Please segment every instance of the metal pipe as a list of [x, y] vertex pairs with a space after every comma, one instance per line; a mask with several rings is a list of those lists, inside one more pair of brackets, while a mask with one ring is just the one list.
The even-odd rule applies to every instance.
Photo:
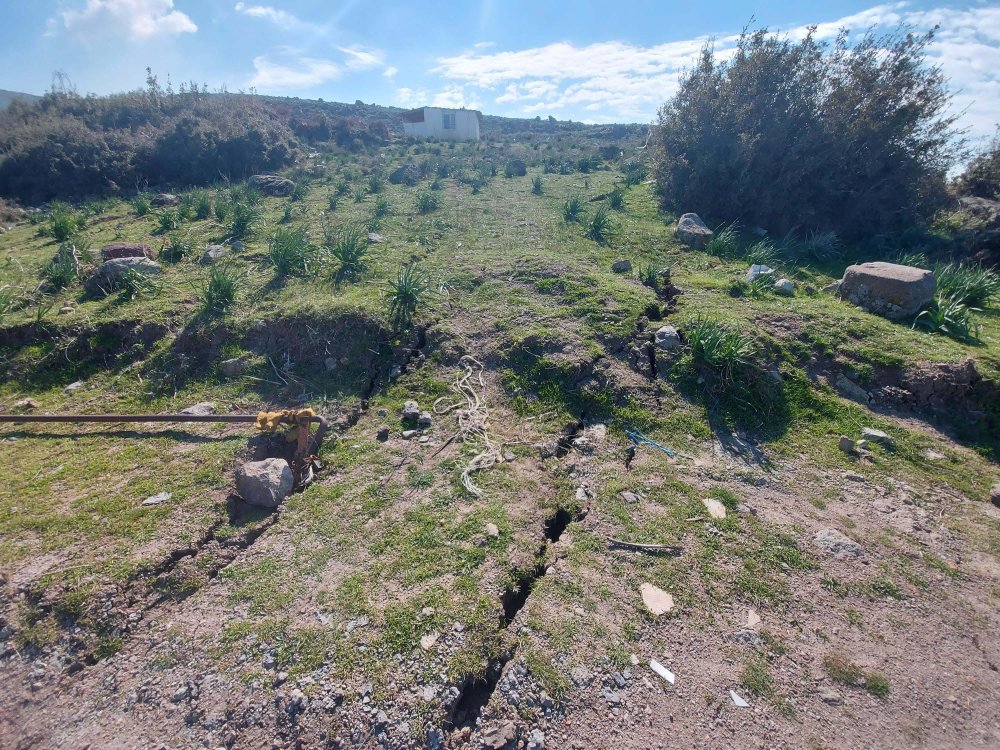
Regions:
[[[129, 414], [116, 415], [112, 414], [86, 415], [18, 415], [0, 414], [0, 423], [20, 423], [43, 422], [72, 423], [97, 422], [109, 423], [124, 422], [181, 422], [254, 423], [258, 420], [256, 415], [206, 415], [160, 414], [149, 415]], [[316, 422], [325, 427], [327, 422], [323, 417], [316, 415], [310, 418], [310, 422]]]

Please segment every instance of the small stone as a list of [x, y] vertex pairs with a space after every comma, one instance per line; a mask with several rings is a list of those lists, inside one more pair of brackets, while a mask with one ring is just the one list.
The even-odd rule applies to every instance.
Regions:
[[575, 494], [575, 500], [579, 502], [587, 502], [589, 498], [589, 493], [586, 487], [581, 486], [576, 489]]
[[856, 446], [853, 440], [846, 436], [840, 436], [838, 445], [840, 450], [846, 453], [851, 454], [856, 452]]
[[545, 733], [540, 729], [535, 728], [529, 733], [528, 740], [526, 747], [526, 750], [544, 750], [545, 744]]
[[231, 242], [231, 247], [234, 252], [241, 252], [246, 249], [246, 245], [242, 240], [236, 239]]
[[839, 531], [834, 529], [827, 528], [817, 532], [814, 538], [818, 545], [831, 554], [839, 558], [858, 558], [864, 553], [860, 545]]
[[619, 259], [612, 264], [611, 269], [613, 273], [631, 273], [633, 269], [631, 261], [627, 259]]
[[862, 437], [867, 441], [881, 444], [885, 447], [890, 449], [895, 447], [894, 441], [888, 434], [883, 431], [872, 428], [866, 427], [862, 429]]
[[426, 618], [431, 617], [435, 614], [435, 609], [432, 607], [424, 607], [421, 612], [421, 616]]
[[277, 508], [283, 500], [291, 494], [294, 480], [290, 466], [285, 459], [269, 458], [262, 461], [248, 462], [236, 471], [236, 492], [249, 504], [261, 507]]
[[216, 405], [211, 402], [201, 402], [188, 407], [187, 407], [179, 412], [180, 414], [188, 416], [208, 416], [214, 414], [216, 410]]
[[425, 410], [420, 412], [418, 418], [418, 426], [423, 429], [430, 428], [433, 424], [433, 420], [432, 416], [430, 412]]
[[423, 650], [428, 651], [434, 647], [441, 635], [436, 631], [423, 636], [420, 640], [420, 645]]
[[840, 693], [830, 688], [824, 688], [819, 693], [820, 700], [829, 705], [841, 705], [842, 701], [842, 697]]
[[63, 388], [63, 393], [71, 393], [83, 387], [84, 385], [83, 381], [76, 381]]
[[276, 665], [276, 661], [275, 657], [273, 653], [268, 652], [263, 656], [262, 663], [262, 667], [267, 670], [274, 669]]
[[656, 346], [662, 350], [672, 352], [678, 350], [681, 346], [682, 342], [678, 331], [674, 326], [665, 325], [656, 330], [654, 337]]
[[718, 519], [722, 519], [726, 518], [726, 508], [720, 501], [714, 498], [703, 498], [702, 501], [709, 515], [713, 518]]
[[620, 689], [626, 688], [627, 682], [625, 677], [620, 673], [616, 671], [611, 673], [611, 677], [616, 686]]
[[190, 691], [189, 687], [186, 683], [179, 686], [175, 691], [171, 698], [172, 702], [177, 703], [183, 701], [189, 696]]
[[419, 435], [419, 431], [414, 429], [410, 429], [408, 430], [404, 430], [401, 434], [403, 438], [408, 440]]
[[757, 613], [753, 609], [749, 609], [747, 617], [747, 629], [753, 629], [761, 624], [761, 619]]
[[517, 737], [516, 727], [514, 723], [509, 720], [499, 725], [485, 729], [482, 733], [481, 739], [485, 750], [503, 750], [514, 743]]
[[775, 272], [773, 269], [766, 265], [760, 264], [753, 264], [748, 271], [746, 277], [747, 283], [751, 283], [761, 276], [772, 276]]
[[864, 482], [866, 477], [856, 472], [848, 471], [843, 474], [844, 479], [855, 482]]
[[640, 588], [640, 592], [644, 604], [651, 613], [658, 616], [669, 612], [673, 607], [673, 602], [672, 595], [649, 583], [643, 583]]
[[229, 254], [229, 250], [224, 245], [210, 245], [200, 259], [198, 263], [205, 265], [210, 265], [223, 258]]
[[28, 398], [17, 401], [14, 405], [14, 409], [25, 410], [30, 411], [38, 408], [38, 404], [35, 400]]
[[485, 533], [492, 538], [498, 538], [500, 533], [497, 525], [493, 523], [487, 523], [484, 528]]
[[418, 402], [414, 400], [407, 400], [402, 407], [401, 416], [404, 421], [415, 421], [419, 419], [420, 413]]
[[376, 437], [379, 442], [384, 442], [388, 441], [390, 434], [390, 430], [388, 426], [383, 425], [378, 429]]
[[697, 248], [704, 248], [712, 238], [714, 233], [707, 227], [698, 214], [689, 212], [682, 215], [679, 219], [675, 229], [675, 234], [681, 242], [690, 247]]
[[636, 654], [632, 654], [631, 653], [629, 658], [630, 662], [633, 666], [638, 666], [640, 662], [639, 658]]
[[640, 498], [637, 494], [630, 491], [624, 491], [620, 493], [623, 501], [630, 504], [634, 504], [639, 502]]
[[220, 371], [226, 378], [234, 378], [243, 374], [246, 370], [248, 366], [248, 361], [242, 357], [237, 357], [222, 361], [219, 366]]
[[371, 231], [368, 235], [368, 241], [377, 244], [386, 243], [386, 238], [382, 235]]
[[164, 491], [148, 497], [142, 501], [142, 506], [154, 506], [159, 505], [171, 499], [172, 493]]
[[75, 310], [75, 308], [69, 305], [60, 307], [59, 312], [60, 315], [72, 314]]
[[795, 286], [793, 282], [785, 277], [775, 282], [774, 287], [774, 291], [778, 294], [784, 296], [793, 296], [794, 294]]

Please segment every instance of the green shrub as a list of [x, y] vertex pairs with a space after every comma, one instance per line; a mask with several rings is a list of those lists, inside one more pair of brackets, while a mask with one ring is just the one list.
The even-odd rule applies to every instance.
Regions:
[[1000, 274], [993, 270], [984, 268], [977, 264], [949, 263], [935, 265], [933, 271], [939, 296], [971, 307], [988, 307], [1000, 291]]
[[943, 335], [965, 343], [977, 343], [979, 339], [980, 326], [973, 321], [972, 312], [982, 312], [976, 308], [972, 308], [961, 302], [938, 294], [929, 306], [917, 315], [913, 324], [912, 328], [922, 328], [932, 333]]
[[224, 224], [227, 220], [230, 212], [230, 204], [220, 199], [215, 201], [214, 206], [214, 213], [216, 221], [220, 224]]
[[353, 198], [355, 203], [362, 203], [366, 196], [366, 192], [364, 188], [359, 188], [354, 191]]
[[67, 205], [62, 203], [54, 203], [51, 208], [49, 219], [49, 232], [56, 241], [61, 243], [65, 242], [71, 238], [78, 228], [77, 219], [71, 208]]
[[608, 195], [608, 206], [613, 210], [617, 210], [619, 211], [624, 210], [624, 189], [621, 187], [615, 187]]
[[390, 280], [386, 293], [388, 301], [390, 321], [396, 330], [400, 330], [410, 325], [418, 307], [428, 290], [427, 283], [418, 277], [413, 266], [407, 266], [399, 269], [395, 280]]
[[116, 286], [119, 292], [119, 301], [131, 301], [142, 297], [155, 296], [161, 289], [160, 281], [152, 276], [141, 273], [133, 269], [130, 269], [119, 277]]
[[689, 322], [685, 331], [692, 361], [695, 365], [712, 371], [725, 383], [731, 382], [734, 376], [740, 369], [750, 366], [757, 351], [756, 346], [750, 337], [712, 318], [705, 316], [698, 316]]
[[535, 195], [542, 195], [543, 191], [543, 184], [542, 180], [540, 176], [535, 176], [532, 181], [532, 187], [531, 192]]
[[200, 190], [193, 193], [193, 200], [194, 218], [197, 220], [204, 220], [209, 218], [212, 214], [212, 202], [211, 197], [207, 191]]
[[137, 217], [143, 217], [147, 215], [151, 212], [151, 196], [146, 193], [140, 193], [130, 200], [130, 204], [134, 212]]
[[170, 232], [178, 229], [181, 223], [181, 219], [177, 210], [169, 208], [163, 210], [157, 215], [157, 219], [159, 226], [159, 231], [162, 233]]
[[831, 231], [818, 231], [810, 234], [802, 244], [802, 249], [805, 254], [818, 261], [823, 262], [839, 257], [842, 253], [841, 244], [835, 232]]
[[368, 191], [372, 194], [378, 194], [382, 192], [385, 186], [385, 177], [379, 172], [374, 172], [369, 176], [368, 183]]
[[337, 193], [332, 193], [328, 199], [328, 203], [329, 211], [333, 212], [337, 210], [339, 203], [340, 197]]
[[79, 275], [79, 268], [78, 261], [74, 254], [75, 250], [74, 245], [64, 242], [59, 248], [55, 256], [42, 269], [40, 275], [45, 289], [52, 292], [56, 292], [69, 286], [76, 281]]
[[612, 232], [612, 222], [606, 208], [602, 206], [596, 211], [587, 225], [586, 230], [587, 237], [601, 244], [607, 242]]
[[795, 228], [807, 231], [833, 230], [848, 240], [903, 229], [931, 218], [946, 198], [945, 172], [961, 153], [961, 140], [953, 138], [955, 116], [949, 113], [950, 99], [942, 69], [927, 64], [926, 54], [934, 33], [916, 34], [903, 27], [887, 34], [841, 35], [827, 43], [812, 30], [800, 39], [773, 35], [765, 29], [744, 31], [728, 58], [720, 60], [707, 44], [698, 63], [682, 80], [677, 94], [660, 109], [650, 148], [658, 192], [664, 209], [683, 211], [703, 205], [710, 216], [727, 216], [782, 232]]
[[420, 214], [428, 214], [439, 208], [441, 204], [441, 200], [439, 196], [432, 192], [422, 192], [418, 194], [416, 201], [416, 207]]
[[971, 195], [992, 200], [1000, 200], [1000, 126], [998, 131], [989, 144], [970, 161], [963, 173], [956, 179], [956, 189], [960, 195]]
[[202, 310], [208, 314], [220, 314], [226, 311], [234, 301], [239, 287], [240, 279], [239, 274], [235, 267], [224, 263], [219, 263], [212, 266], [202, 287], [200, 295]]
[[289, 201], [298, 202], [304, 200], [309, 191], [309, 184], [304, 180], [299, 179], [295, 184], [289, 196]]
[[313, 269], [317, 254], [315, 246], [310, 242], [305, 227], [296, 228], [280, 228], [276, 230], [269, 243], [268, 257], [279, 275], [298, 274], [309, 274]]
[[365, 257], [368, 250], [367, 235], [358, 228], [352, 227], [335, 232], [327, 231], [326, 236], [326, 243], [331, 256], [337, 263], [337, 268], [333, 276], [334, 283], [338, 286], [345, 280], [353, 280], [359, 278], [365, 269]]
[[747, 249], [745, 258], [748, 263], [752, 265], [764, 265], [772, 267], [776, 264], [779, 256], [778, 252], [770, 240], [762, 239], [750, 245]]
[[237, 201], [232, 204], [231, 218], [228, 227], [228, 233], [232, 238], [243, 239], [250, 237], [256, 232], [261, 222], [261, 212], [252, 202]]
[[711, 239], [705, 247], [705, 252], [711, 255], [722, 258], [730, 258], [737, 257], [741, 251], [741, 245], [738, 230], [735, 224], [730, 224], [716, 231]]
[[564, 202], [562, 209], [562, 215], [565, 222], [569, 223], [578, 221], [581, 216], [583, 209], [583, 204], [582, 199], [578, 196], [572, 196]]
[[162, 245], [157, 255], [161, 261], [168, 263], [177, 263], [181, 261], [186, 257], [190, 257], [194, 247], [194, 243], [188, 238], [172, 233]]
[[350, 193], [350, 187], [349, 183], [345, 180], [341, 179], [336, 184], [334, 189], [337, 196], [343, 197]]
[[624, 174], [624, 181], [625, 187], [629, 187], [639, 184], [646, 179], [647, 173], [646, 165], [642, 162], [637, 160], [628, 160], [622, 166], [622, 171]]
[[390, 216], [392, 212], [392, 205], [388, 198], [384, 196], [379, 196], [376, 200], [372, 212], [373, 216], [380, 219]]

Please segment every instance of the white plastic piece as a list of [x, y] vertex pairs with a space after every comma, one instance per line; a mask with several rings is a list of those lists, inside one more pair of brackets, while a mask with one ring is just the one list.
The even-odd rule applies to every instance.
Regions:
[[749, 707], [749, 704], [733, 690], [730, 690], [730, 695], [733, 703], [738, 707]]
[[651, 659], [649, 664], [650, 668], [665, 680], [671, 684], [675, 684], [675, 675], [661, 664], [655, 660]]

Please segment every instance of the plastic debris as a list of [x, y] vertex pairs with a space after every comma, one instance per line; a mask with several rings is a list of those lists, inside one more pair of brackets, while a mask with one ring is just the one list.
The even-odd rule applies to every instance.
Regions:
[[655, 660], [651, 659], [649, 663], [650, 668], [665, 680], [672, 685], [675, 683], [675, 675], [669, 670]]
[[730, 696], [734, 704], [738, 707], [749, 707], [749, 704], [733, 690], [730, 690]]
[[643, 443], [648, 444], [662, 451], [671, 457], [678, 455], [675, 451], [649, 438], [637, 431], [626, 429], [625, 432], [626, 436], [635, 444]]

